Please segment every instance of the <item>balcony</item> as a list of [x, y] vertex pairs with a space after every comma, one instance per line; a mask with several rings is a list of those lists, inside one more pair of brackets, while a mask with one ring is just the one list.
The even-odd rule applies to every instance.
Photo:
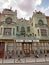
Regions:
[[21, 31], [20, 33], [16, 33], [16, 37], [21, 38], [33, 38], [35, 36], [33, 34], [29, 33], [29, 34], [24, 32], [22, 33]]
[[25, 32], [21, 32], [20, 30], [20, 33], [16, 33], [16, 36], [20, 37], [21, 36], [25, 37], [26, 33], [25, 35]]
[[5, 32], [7, 33], [3, 33], [3, 35], [7, 36], [11, 36], [11, 33]]
[[25, 35], [25, 31], [20, 31], [21, 35]]

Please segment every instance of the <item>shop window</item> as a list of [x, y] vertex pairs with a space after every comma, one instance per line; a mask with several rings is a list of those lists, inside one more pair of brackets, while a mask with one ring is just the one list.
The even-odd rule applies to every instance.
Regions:
[[14, 49], [14, 47], [13, 43], [8, 43], [7, 48], [7, 52], [9, 50], [11, 53]]
[[10, 58], [8, 59], [13, 58], [14, 58], [14, 54], [15, 54], [13, 43], [8, 43], [7, 46], [7, 50], [6, 48], [7, 52], [6, 51], [7, 55], [6, 54], [5, 58]]

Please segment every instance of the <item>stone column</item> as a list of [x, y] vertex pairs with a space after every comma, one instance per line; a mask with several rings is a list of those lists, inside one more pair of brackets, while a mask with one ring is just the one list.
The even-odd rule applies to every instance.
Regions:
[[4, 54], [4, 58], [7, 58], [7, 43], [5, 41], [5, 47]]
[[47, 55], [46, 45], [47, 46], [46, 44], [48, 43], [45, 43], [45, 55]]
[[38, 42], [37, 45], [37, 51], [39, 55], [40, 53], [40, 47], [39, 46], [40, 42]]

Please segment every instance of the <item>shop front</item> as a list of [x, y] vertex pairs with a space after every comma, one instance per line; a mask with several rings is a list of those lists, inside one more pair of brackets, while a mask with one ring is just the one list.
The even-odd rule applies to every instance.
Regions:
[[28, 57], [33, 56], [38, 54], [39, 56], [42, 55], [49, 54], [49, 41], [47, 40], [48, 41], [42, 40], [24, 40], [26, 41], [22, 40], [0, 40], [0, 58], [9, 58], [7, 59], [12, 58], [16, 57], [14, 58], [21, 57]]
[[0, 42], [0, 58], [4, 58], [4, 54], [5, 44], [4, 42]]
[[7, 58], [9, 53], [10, 56], [9, 50], [11, 52], [12, 49], [13, 51], [13, 47], [10, 46], [14, 45], [15, 41], [14, 43], [14, 40], [6, 40], [8, 39], [4, 40], [5, 39], [1, 40], [0, 41], [0, 58]]
[[22, 48], [25, 55], [26, 56], [28, 57], [28, 55], [29, 57], [32, 51], [32, 43], [30, 42], [25, 42], [23, 43], [22, 44]]

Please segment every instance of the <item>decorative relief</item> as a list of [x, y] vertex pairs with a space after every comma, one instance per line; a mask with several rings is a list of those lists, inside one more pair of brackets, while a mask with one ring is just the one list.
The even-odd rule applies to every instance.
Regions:
[[12, 22], [12, 18], [11, 17], [7, 17], [9, 18], [5, 18], [7, 19], [5, 20], [7, 24], [13, 23]]

